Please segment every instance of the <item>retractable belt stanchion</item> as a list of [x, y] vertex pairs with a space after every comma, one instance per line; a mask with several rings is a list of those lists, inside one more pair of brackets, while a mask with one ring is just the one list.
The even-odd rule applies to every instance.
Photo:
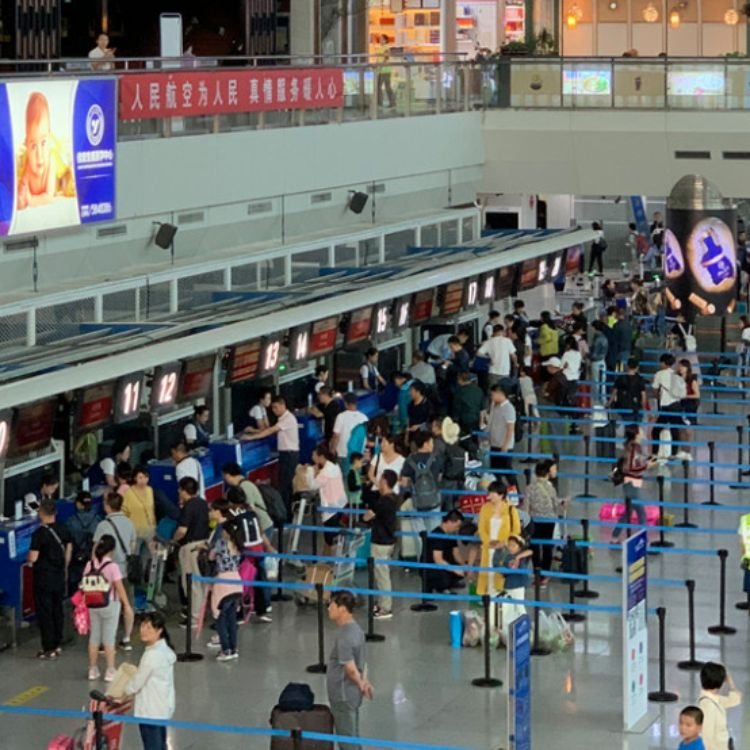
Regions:
[[185, 651], [177, 655], [177, 661], [185, 663], [197, 662], [203, 660], [203, 655], [192, 652], [192, 630], [193, 626], [192, 619], [192, 603], [193, 599], [192, 586], [193, 573], [187, 573], [186, 578], [187, 616], [185, 644]]
[[730, 626], [726, 625], [726, 562], [729, 552], [725, 549], [721, 549], [717, 552], [720, 562], [720, 582], [719, 603], [720, 621], [718, 625], [709, 627], [708, 632], [714, 635], [732, 635], [737, 632], [735, 628]]
[[[427, 579], [428, 569], [423, 566], [421, 575], [422, 579], [422, 601], [416, 604], [411, 605], [410, 610], [416, 612], [431, 612], [437, 610], [437, 605], [427, 601], [428, 588], [427, 583]], [[427, 538], [427, 531], [420, 531], [421, 546], [422, 551], [426, 550]], [[423, 555], [424, 559], [427, 559], [426, 555]]]
[[284, 539], [283, 524], [277, 524], [278, 550], [280, 556], [278, 559], [278, 574], [277, 581], [279, 585], [276, 592], [271, 595], [271, 601], [276, 602], [292, 601], [292, 596], [283, 592], [284, 546]]
[[689, 639], [689, 659], [678, 662], [677, 666], [679, 670], [690, 671], [696, 671], [702, 668], [703, 662], [697, 660], [695, 654], [695, 620], [694, 601], [695, 581], [691, 579], [685, 581], [688, 594], [688, 617]]
[[[736, 484], [730, 485], [730, 489], [745, 489], [745, 486], [742, 482], [743, 469], [742, 471], [743, 457], [743, 438], [745, 429], [743, 425], [737, 425], [737, 432], [738, 453], [737, 464], [737, 480]], [[745, 392], [743, 390], [743, 397]]]
[[584, 491], [582, 495], [576, 495], [577, 499], [585, 500], [594, 498], [593, 497], [590, 492], [590, 452], [591, 438], [589, 434], [584, 434], [583, 438], [584, 444], [584, 453], [585, 457], [584, 466]]
[[657, 548], [652, 551], [650, 550], [651, 554], [659, 554], [659, 548], [671, 548], [675, 544], [665, 539], [665, 534], [664, 530], [665, 526], [664, 509], [664, 476], [657, 476], [659, 511], [659, 539], [651, 544], [650, 547]]
[[[540, 637], [540, 605], [534, 606], [533, 624], [533, 642], [531, 652], [532, 656], [545, 656], [551, 654], [551, 650], [541, 644]], [[541, 588], [539, 576], [535, 576], [534, 585], [534, 600], [540, 603]]]
[[653, 702], [676, 702], [678, 699], [678, 695], [672, 692], [666, 690], [666, 674], [665, 651], [665, 630], [666, 608], [662, 607], [657, 607], [657, 612], [659, 631], [659, 690], [648, 693], [648, 699]]
[[324, 628], [324, 612], [325, 608], [324, 599], [324, 588], [322, 583], [316, 583], [315, 586], [317, 601], [316, 600], [317, 614], [318, 640], [318, 662], [305, 668], [307, 672], [315, 674], [324, 674], [327, 670], [325, 659]]
[[[576, 540], [569, 537], [567, 543], [567, 549], [572, 571], [575, 571], [576, 567], [575, 563], [577, 555], [577, 549]], [[572, 607], [568, 612], [562, 614], [562, 616], [567, 622], [572, 623], [582, 622], [586, 620], [586, 615], [581, 612], [575, 612]], [[575, 592], [575, 584], [576, 582], [574, 578], [569, 578], [569, 604], [574, 604]]]
[[[742, 471], [742, 476], [750, 476], [750, 469]], [[748, 451], [749, 463], [750, 461], [750, 433], [748, 439]], [[748, 424], [748, 430], [750, 430], [750, 414], [746, 416]]]
[[[527, 420], [527, 453], [531, 455], [533, 451], [532, 444], [532, 431], [533, 423]], [[530, 455], [520, 461], [520, 463], [534, 463], [535, 459]]]
[[[378, 634], [374, 632], [374, 595], [370, 593], [367, 598], [368, 614], [368, 629], [364, 639], [369, 642], [381, 642], [385, 640], [385, 636]], [[375, 563], [374, 558], [370, 556], [367, 560], [368, 584], [368, 590], [373, 591], [375, 587]]]
[[[313, 530], [312, 535], [312, 555], [317, 557], [318, 553], [318, 532]], [[317, 528], [320, 524], [320, 520], [317, 512], [315, 508], [312, 508], [311, 515], [312, 525]]]
[[[589, 588], [589, 581], [588, 577], [589, 571], [589, 548], [584, 548], [583, 568], [582, 572], [586, 577], [583, 582], [583, 588], [574, 593], [575, 597], [589, 599], [594, 599], [599, 597], [599, 593]], [[589, 523], [588, 519], [581, 519], [583, 541], [589, 542]]]
[[485, 622], [485, 634], [483, 640], [484, 670], [484, 677], [472, 679], [472, 685], [480, 687], [491, 687], [489, 688], [499, 687], [503, 684], [501, 680], [491, 677], [491, 665], [490, 642], [489, 632], [490, 614], [490, 596], [485, 594], [482, 598]]
[[681, 523], [675, 524], [675, 528], [697, 528], [697, 526], [689, 521], [689, 484], [688, 480], [689, 476], [689, 461], [683, 461], [683, 505], [683, 520]]
[[715, 499], [715, 444], [712, 440], [708, 442], [709, 454], [709, 478], [710, 482], [709, 489], [709, 500], [703, 503], [703, 505], [712, 506], [721, 505]]

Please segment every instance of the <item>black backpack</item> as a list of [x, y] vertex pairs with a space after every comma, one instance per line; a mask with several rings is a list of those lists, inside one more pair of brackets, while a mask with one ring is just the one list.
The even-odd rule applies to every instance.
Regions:
[[445, 454], [445, 460], [443, 472], [443, 478], [450, 481], [463, 481], [465, 477], [465, 451], [461, 444], [446, 445]]
[[287, 510], [283, 499], [280, 492], [274, 487], [268, 484], [256, 484], [257, 487], [264, 501], [266, 510], [275, 526], [279, 526], [284, 525], [287, 521]]
[[312, 710], [314, 706], [314, 694], [308, 684], [302, 683], [288, 683], [282, 691], [279, 697], [277, 706], [280, 710], [287, 711], [305, 711]]
[[[68, 523], [70, 527], [74, 521], [81, 533], [82, 541], [74, 543], [72, 561], [74, 565], [84, 566], [91, 558], [93, 550], [94, 544], [93, 540], [95, 531], [100, 520], [93, 515], [90, 527], [83, 524], [79, 515], [75, 514]], [[78, 534], [76, 534], [76, 540], [78, 540]]]

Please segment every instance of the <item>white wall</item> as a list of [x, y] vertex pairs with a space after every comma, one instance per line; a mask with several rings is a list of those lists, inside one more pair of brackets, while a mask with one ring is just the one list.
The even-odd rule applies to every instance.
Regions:
[[[484, 159], [478, 112], [416, 118], [395, 118], [390, 120], [123, 142], [118, 145], [117, 207], [119, 220], [111, 225], [92, 225], [76, 231], [52, 233], [39, 237], [39, 288], [49, 289], [91, 278], [123, 276], [137, 267], [165, 264], [169, 254], [151, 243], [155, 220], [177, 224], [176, 249], [178, 260], [185, 261], [231, 251], [238, 253], [252, 245], [280, 243], [283, 229], [286, 240], [337, 230], [343, 233], [372, 223], [375, 206], [375, 221], [381, 223], [474, 200]], [[0, 252], [0, 293], [31, 287], [31, 250]], [[350, 190], [371, 191], [374, 182], [378, 191], [359, 217], [346, 209]], [[114, 238], [98, 236], [112, 226], [124, 227], [125, 233]], [[249, 206], [270, 202], [270, 211], [249, 215]], [[313, 195], [330, 192], [330, 202], [313, 203]]]
[[[714, 181], [726, 196], [743, 197], [750, 195], [747, 160], [723, 160], [722, 151], [750, 151], [746, 115], [738, 112], [640, 111], [559, 111], [505, 110], [501, 112], [487, 112], [483, 122], [483, 136], [487, 161], [482, 190], [488, 192], [528, 192], [585, 195], [626, 195], [635, 194], [666, 195], [677, 180], [685, 174], [698, 173]], [[708, 150], [712, 157], [707, 160], [675, 159], [675, 150]]]

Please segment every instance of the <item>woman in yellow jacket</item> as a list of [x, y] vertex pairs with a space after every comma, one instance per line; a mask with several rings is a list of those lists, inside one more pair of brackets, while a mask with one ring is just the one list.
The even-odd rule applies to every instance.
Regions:
[[[478, 531], [482, 542], [481, 567], [491, 567], [494, 550], [505, 546], [511, 534], [520, 535], [521, 531], [520, 517], [517, 510], [508, 504], [507, 491], [504, 483], [495, 481], [488, 487], [488, 500], [482, 507], [479, 516]], [[478, 575], [477, 594], [500, 594], [504, 588], [504, 575], [495, 573], [493, 582], [489, 578], [490, 574], [482, 572]]]
[[541, 322], [538, 336], [539, 352], [542, 360], [559, 355], [559, 334], [551, 315], [548, 311], [543, 311], [540, 316]]
[[148, 544], [154, 536], [156, 524], [155, 509], [153, 489], [149, 485], [149, 472], [144, 466], [136, 466], [133, 472], [133, 480], [131, 486], [127, 488], [123, 496], [122, 512], [130, 519], [134, 526], [139, 540], [139, 550], [143, 543]]

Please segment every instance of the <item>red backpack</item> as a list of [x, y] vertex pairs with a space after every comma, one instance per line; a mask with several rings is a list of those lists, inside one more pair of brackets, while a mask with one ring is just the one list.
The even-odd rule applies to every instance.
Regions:
[[115, 564], [111, 560], [105, 562], [97, 568], [94, 567], [92, 561], [92, 566], [88, 573], [84, 574], [80, 585], [80, 589], [83, 594], [85, 605], [89, 608], [104, 608], [110, 603], [111, 589], [111, 584], [103, 574], [102, 572], [109, 564]]

